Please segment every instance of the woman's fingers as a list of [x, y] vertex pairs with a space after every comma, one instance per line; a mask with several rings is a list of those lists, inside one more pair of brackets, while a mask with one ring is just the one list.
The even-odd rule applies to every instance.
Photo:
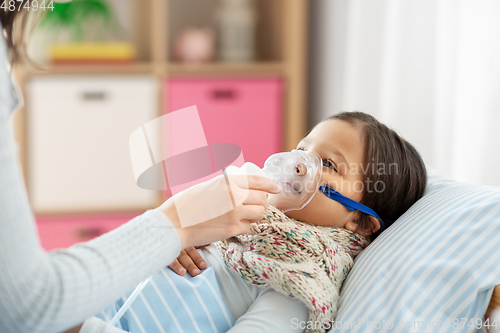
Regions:
[[256, 190], [250, 190], [248, 194], [248, 196], [243, 203], [243, 204], [248, 205], [260, 205], [267, 209], [268, 203], [267, 194], [264, 192]]
[[[232, 186], [229, 188], [236, 205], [238, 206], [242, 203], [246, 205], [262, 205], [266, 210], [268, 205], [267, 198], [268, 193], [278, 193], [281, 189], [279, 184], [267, 178], [260, 176], [251, 175], [245, 176], [239, 175], [233, 179], [237, 186]], [[230, 179], [230, 183], [234, 181]]]
[[248, 185], [249, 189], [258, 190], [259, 190], [275, 194], [280, 193], [282, 190], [282, 186], [278, 183], [266, 177], [254, 175], [248, 175]]
[[262, 205], [242, 205], [241, 210], [241, 219], [239, 220], [247, 220], [253, 222], [260, 220], [265, 214], [266, 210]]
[[241, 188], [246, 189], [258, 190], [275, 194], [281, 192], [282, 188], [280, 184], [266, 177], [257, 175], [240, 175], [236, 176], [230, 176], [228, 180], [233, 181]]
[[[263, 217], [267, 208], [267, 198], [264, 197], [266, 193], [279, 193], [281, 189], [279, 184], [266, 177], [253, 175], [220, 175], [206, 182], [198, 184], [170, 198], [158, 208], [170, 221], [176, 227], [181, 243], [182, 249], [190, 246], [209, 243], [246, 232], [250, 229], [250, 222], [255, 222]], [[204, 266], [201, 262], [199, 268], [195, 263], [199, 258], [197, 253], [191, 252], [195, 258], [195, 262], [183, 251], [177, 261], [172, 263], [170, 267], [180, 274], [185, 274], [180, 266], [182, 266], [194, 275], [199, 274], [198, 270]], [[228, 190], [236, 207], [228, 208], [227, 202]], [[212, 214], [203, 214], [209, 210]], [[221, 202], [227, 203], [223, 206]], [[199, 231], [203, 228], [203, 232]]]

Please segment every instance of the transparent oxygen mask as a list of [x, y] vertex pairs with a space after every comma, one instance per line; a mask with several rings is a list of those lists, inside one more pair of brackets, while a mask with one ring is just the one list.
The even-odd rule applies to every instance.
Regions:
[[293, 150], [290, 152], [284, 152], [271, 155], [266, 161], [262, 170], [266, 176], [281, 184], [283, 189], [279, 194], [269, 194], [269, 203], [284, 212], [302, 209], [311, 201], [320, 186], [322, 167], [322, 160], [318, 153], [314, 151]]

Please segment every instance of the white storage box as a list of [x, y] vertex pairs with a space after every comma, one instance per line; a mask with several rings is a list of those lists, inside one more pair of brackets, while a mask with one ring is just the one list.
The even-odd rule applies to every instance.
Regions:
[[158, 84], [154, 77], [142, 75], [128, 76], [41, 76], [32, 78], [27, 85], [28, 185], [31, 204], [36, 213], [50, 213], [84, 211], [106, 211], [129, 210], [152, 208], [158, 201], [158, 192], [143, 190], [136, 186], [129, 153], [129, 138], [134, 130], [158, 116]]

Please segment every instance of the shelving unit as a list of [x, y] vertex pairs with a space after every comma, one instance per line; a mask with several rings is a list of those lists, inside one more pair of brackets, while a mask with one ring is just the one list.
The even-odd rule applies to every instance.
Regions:
[[[132, 0], [132, 40], [138, 51], [138, 61], [130, 64], [108, 65], [62, 65], [48, 66], [43, 72], [21, 64], [14, 71], [25, 99], [25, 108], [29, 108], [30, 102], [26, 89], [26, 82], [32, 77], [51, 75], [124, 75], [145, 74], [152, 75], [163, 82], [169, 78], [190, 77], [188, 78], [205, 77], [221, 78], [228, 77], [245, 77], [254, 78], [277, 77], [281, 79], [284, 87], [283, 100], [283, 150], [293, 149], [306, 132], [306, 90], [307, 78], [306, 73], [308, 0], [256, 0], [258, 19], [256, 35], [256, 47], [257, 57], [256, 61], [247, 63], [226, 63], [218, 61], [196, 65], [181, 63], [172, 58], [170, 47], [174, 34], [185, 25], [203, 23], [201, 16], [206, 15], [206, 11], [214, 11], [219, 0], [203, 0], [204, 11], [200, 6], [200, 0]], [[27, 128], [26, 109], [20, 109], [15, 118], [16, 135], [20, 146], [20, 156], [26, 182], [31, 182], [26, 171], [29, 164], [27, 149]], [[165, 99], [159, 90], [158, 116], [162, 114]], [[159, 196], [158, 204], [165, 198]]]

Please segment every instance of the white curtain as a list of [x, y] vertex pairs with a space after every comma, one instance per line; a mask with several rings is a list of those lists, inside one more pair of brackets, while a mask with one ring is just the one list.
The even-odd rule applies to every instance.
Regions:
[[500, 0], [311, 0], [311, 42], [310, 49], [311, 71], [311, 125], [336, 112], [357, 110], [370, 113], [397, 131], [420, 151], [425, 161], [455, 179], [466, 182], [500, 186]]

